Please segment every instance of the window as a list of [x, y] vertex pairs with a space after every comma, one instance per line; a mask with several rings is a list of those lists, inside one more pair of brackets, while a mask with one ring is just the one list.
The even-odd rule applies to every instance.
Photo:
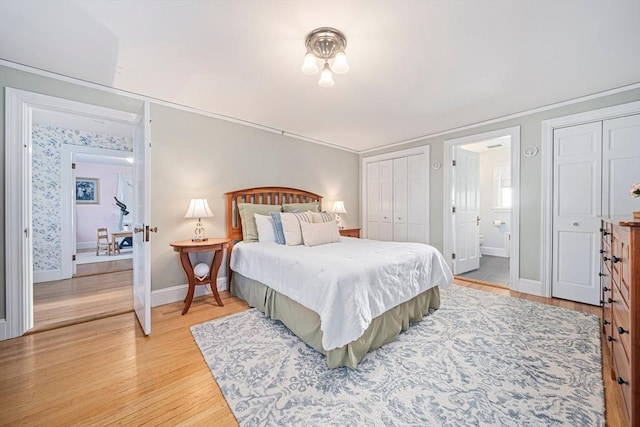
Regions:
[[496, 163], [494, 166], [494, 198], [493, 211], [510, 211], [512, 204], [511, 172], [510, 164], [506, 162], [501, 163]]

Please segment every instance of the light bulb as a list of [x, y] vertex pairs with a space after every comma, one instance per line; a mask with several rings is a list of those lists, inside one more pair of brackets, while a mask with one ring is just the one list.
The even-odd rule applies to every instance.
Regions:
[[332, 75], [331, 70], [327, 62], [325, 62], [325, 64], [323, 68], [319, 82], [320, 87], [331, 87], [334, 85], [334, 81]]
[[304, 58], [303, 66], [301, 67], [301, 71], [305, 74], [309, 75], [313, 75], [319, 71], [318, 65], [317, 65], [315, 56], [311, 53], [307, 53]]
[[343, 52], [339, 52], [335, 57], [334, 61], [331, 68], [334, 73], [339, 74], [343, 74], [349, 71], [349, 66], [347, 62], [346, 54]]

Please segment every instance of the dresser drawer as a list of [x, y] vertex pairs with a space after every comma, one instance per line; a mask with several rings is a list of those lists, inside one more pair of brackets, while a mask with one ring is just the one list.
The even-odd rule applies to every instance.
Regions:
[[[625, 412], [625, 416], [629, 417], [633, 403], [631, 393], [632, 388], [629, 361], [621, 348], [620, 341], [614, 341], [613, 350], [613, 366], [615, 377], [614, 379], [619, 386], [621, 394], [623, 398]], [[629, 425], [630, 423], [629, 418], [627, 418]]]
[[629, 309], [627, 305], [622, 301], [612, 303], [613, 328], [611, 336], [621, 343], [627, 358], [629, 358], [631, 354], [630, 324]]

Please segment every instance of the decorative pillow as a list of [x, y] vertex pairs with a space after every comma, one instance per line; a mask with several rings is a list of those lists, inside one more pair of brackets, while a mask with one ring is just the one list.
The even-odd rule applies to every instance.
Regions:
[[335, 221], [334, 215], [330, 213], [326, 212], [312, 212], [310, 211], [306, 213], [311, 216], [313, 224], [314, 223], [319, 223], [326, 222]]
[[281, 212], [271, 212], [270, 214], [273, 220], [274, 230], [275, 234], [276, 242], [283, 245], [286, 243], [281, 219]]
[[308, 203], [300, 203], [282, 204], [283, 212], [293, 212], [298, 210], [302, 212], [308, 211], [319, 212], [320, 210], [320, 202], [310, 202]]
[[283, 232], [286, 245], [292, 246], [299, 245], [303, 243], [302, 235], [300, 225], [302, 222], [307, 223], [311, 223], [311, 219], [305, 212], [300, 212], [296, 213], [281, 213], [280, 216], [282, 224]]
[[314, 246], [329, 243], [341, 242], [339, 231], [335, 221], [329, 221], [331, 222], [313, 223], [300, 222], [301, 231], [305, 247], [306, 246]]
[[256, 213], [263, 215], [269, 215], [270, 212], [281, 212], [281, 205], [268, 205], [245, 203], [238, 203], [238, 208], [242, 223], [243, 239], [246, 242], [258, 242], [258, 233], [254, 215]]
[[264, 243], [277, 243], [274, 226], [274, 221], [272, 217], [268, 215], [261, 215], [256, 213], [254, 216], [257, 228], [258, 238], [259, 242]]

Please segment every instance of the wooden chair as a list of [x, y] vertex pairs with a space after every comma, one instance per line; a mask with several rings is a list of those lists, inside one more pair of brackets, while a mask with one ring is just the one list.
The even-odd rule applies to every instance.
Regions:
[[97, 239], [96, 256], [98, 256], [101, 251], [105, 251], [110, 257], [113, 251], [113, 246], [112, 242], [110, 242], [109, 238], [108, 229], [105, 227], [97, 228]]

